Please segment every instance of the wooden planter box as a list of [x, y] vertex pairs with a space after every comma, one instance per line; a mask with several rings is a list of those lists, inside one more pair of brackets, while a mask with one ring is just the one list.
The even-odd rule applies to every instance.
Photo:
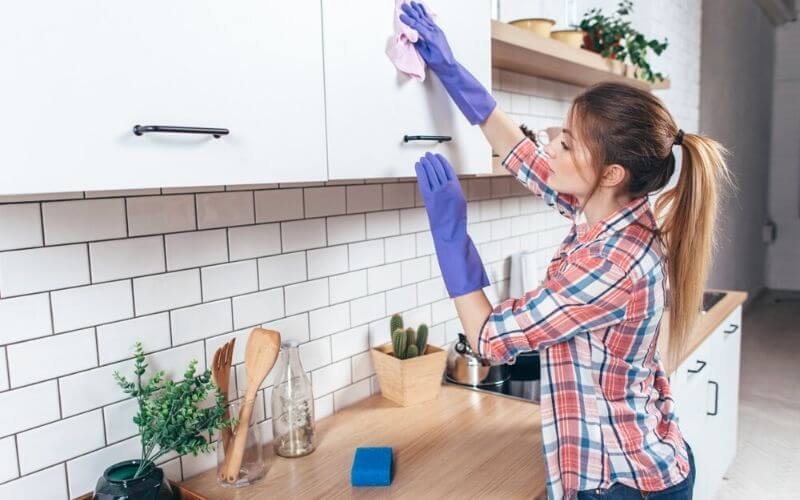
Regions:
[[393, 345], [389, 343], [378, 347], [371, 349], [373, 363], [378, 379], [382, 394], [386, 398], [402, 406], [409, 406], [435, 399], [439, 394], [446, 365], [447, 354], [445, 350], [431, 345], [427, 346], [424, 355], [413, 358], [402, 360], [393, 356]]

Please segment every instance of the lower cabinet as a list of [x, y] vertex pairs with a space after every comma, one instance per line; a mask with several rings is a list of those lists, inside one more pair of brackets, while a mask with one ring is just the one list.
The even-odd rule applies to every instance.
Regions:
[[741, 305], [722, 323], [678, 368], [670, 378], [673, 395], [675, 399], [680, 427], [686, 440], [692, 448], [695, 457], [696, 473], [695, 486], [693, 498], [699, 500], [714, 499], [724, 476], [735, 457], [737, 440], [738, 396], [741, 338]]

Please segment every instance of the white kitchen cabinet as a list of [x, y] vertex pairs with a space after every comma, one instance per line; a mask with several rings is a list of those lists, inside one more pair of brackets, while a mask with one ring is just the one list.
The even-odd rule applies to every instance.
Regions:
[[[0, 97], [3, 167], [0, 171], [0, 194], [11, 194], [81, 190], [325, 180], [326, 172], [321, 10], [320, 0], [219, 2], [191, 0], [118, 2], [79, 0], [68, 2], [33, 0], [8, 4], [0, 17]], [[136, 124], [227, 128], [231, 133], [217, 139], [208, 135], [155, 133], [133, 134]]]
[[670, 378], [670, 382], [679, 418], [679, 424], [686, 440], [691, 445], [695, 456], [696, 478], [693, 498], [698, 500], [713, 499], [719, 489], [723, 477], [735, 457], [737, 437], [739, 372], [741, 337], [741, 306], [738, 306], [717, 328], [676, 370]]
[[[491, 173], [491, 149], [477, 126], [471, 126], [451, 100], [435, 75], [429, 70], [423, 83], [400, 74], [384, 53], [393, 32], [394, 0], [323, 0], [323, 24], [329, 179], [340, 179], [415, 176], [414, 163], [427, 151], [438, 152], [447, 157], [459, 174]], [[456, 57], [487, 89], [491, 89], [491, 5], [489, 0], [430, 0], [425, 2], [436, 15], [436, 21], [446, 34]], [[451, 136], [448, 142], [424, 141], [404, 142], [404, 136]]]

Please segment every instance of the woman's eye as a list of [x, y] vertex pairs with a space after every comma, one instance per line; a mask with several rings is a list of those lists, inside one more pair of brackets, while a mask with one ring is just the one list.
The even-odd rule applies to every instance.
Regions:
[[565, 143], [566, 142], [562, 141], [561, 142], [562, 147], [566, 150], [570, 150], [569, 149]]

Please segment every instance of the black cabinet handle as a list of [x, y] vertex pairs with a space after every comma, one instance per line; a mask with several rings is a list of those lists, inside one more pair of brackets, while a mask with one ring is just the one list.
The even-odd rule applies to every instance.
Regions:
[[206, 134], [212, 135], [216, 138], [219, 138], [223, 135], [228, 135], [230, 130], [223, 128], [214, 128], [192, 127], [173, 126], [151, 125], [137, 125], [132, 128], [135, 135], [140, 136], [146, 133], [154, 133], [152, 132], [166, 133]]
[[740, 325], [734, 324], [730, 324], [732, 325], [729, 325], [730, 330], [723, 330], [723, 333], [728, 334], [732, 334], [736, 332], [738, 330], [739, 326]]
[[714, 409], [714, 411], [712, 412], [707, 412], [707, 415], [714, 416], [716, 416], [718, 412], [718, 401], [719, 389], [719, 385], [717, 382], [709, 380], [708, 382], [709, 384], [713, 384], [715, 387]]
[[699, 368], [695, 369], [689, 369], [688, 372], [691, 373], [698, 373], [704, 369], [707, 363], [706, 362], [701, 360], [697, 360], [698, 361], [696, 362], [700, 364]]
[[452, 140], [452, 136], [427, 135], [404, 135], [403, 140], [406, 143], [413, 141], [436, 141], [440, 143], [443, 142], [447, 142]]

